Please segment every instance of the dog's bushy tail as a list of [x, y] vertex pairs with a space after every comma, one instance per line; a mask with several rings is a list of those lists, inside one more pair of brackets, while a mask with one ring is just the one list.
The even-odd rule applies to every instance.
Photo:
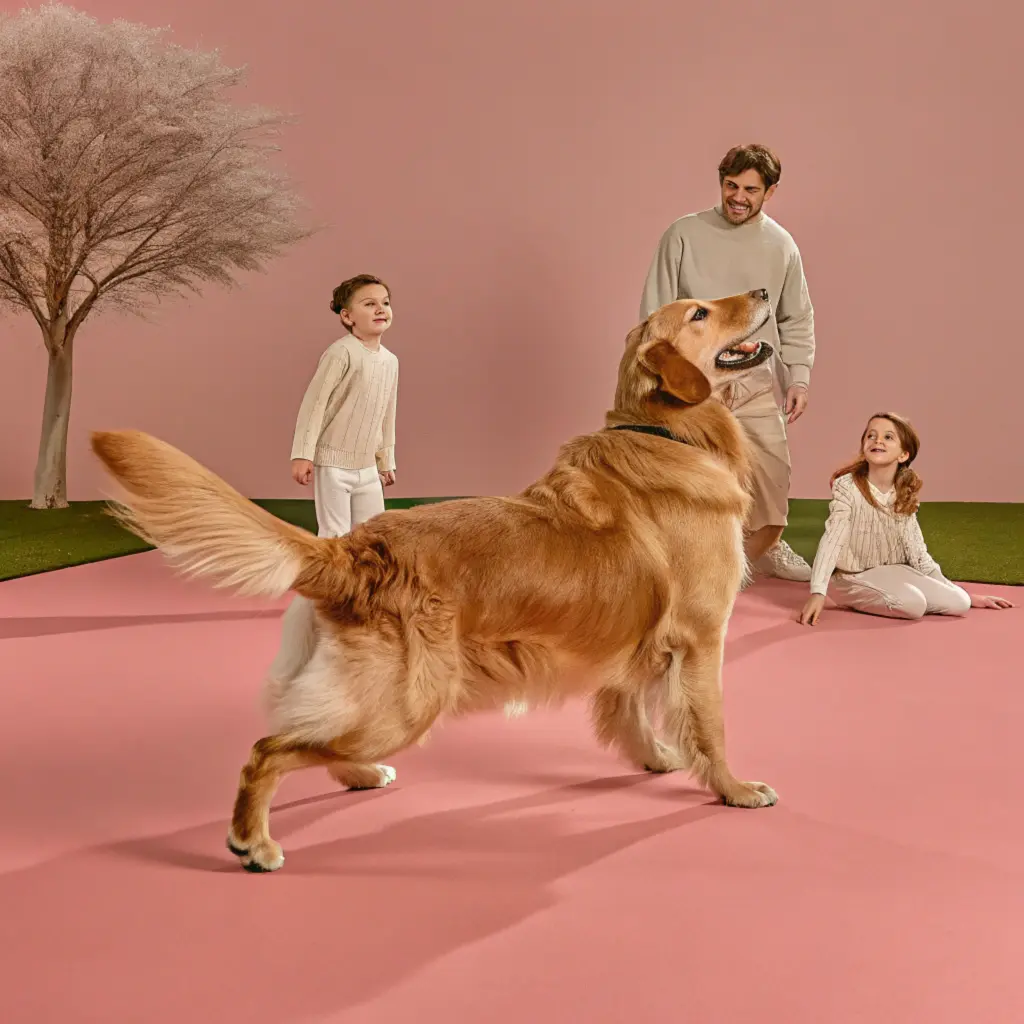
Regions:
[[254, 596], [279, 597], [291, 590], [315, 598], [325, 575], [335, 575], [348, 555], [338, 546], [283, 521], [246, 499], [218, 476], [173, 446], [140, 431], [110, 431], [91, 434], [91, 448], [126, 494], [111, 505], [111, 514], [139, 537], [156, 547], [182, 575], [208, 579], [215, 586]]

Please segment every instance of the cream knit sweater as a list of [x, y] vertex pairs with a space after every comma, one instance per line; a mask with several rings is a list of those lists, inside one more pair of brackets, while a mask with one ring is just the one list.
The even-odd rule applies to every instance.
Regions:
[[890, 511], [896, 492], [883, 493], [868, 482], [872, 495], [881, 507], [877, 509], [867, 501], [854, 482], [851, 474], [836, 479], [824, 534], [818, 546], [812, 570], [811, 594], [825, 595], [833, 571], [856, 573], [885, 565], [906, 564], [935, 579], [945, 580], [938, 564], [928, 552], [916, 514], [898, 515]]
[[381, 472], [395, 470], [395, 429], [397, 404], [398, 358], [382, 345], [374, 352], [350, 334], [332, 344], [323, 354], [300, 406], [292, 446], [292, 458], [312, 461], [315, 465], [354, 470], [376, 467]]

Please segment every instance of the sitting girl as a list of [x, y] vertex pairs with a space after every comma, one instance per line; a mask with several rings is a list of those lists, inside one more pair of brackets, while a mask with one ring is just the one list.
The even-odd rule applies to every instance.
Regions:
[[947, 579], [927, 550], [916, 515], [922, 480], [910, 466], [919, 452], [920, 440], [909, 422], [896, 415], [882, 412], [872, 417], [862, 436], [859, 458], [833, 474], [829, 517], [814, 560], [809, 598], [798, 618], [802, 624], [815, 625], [824, 607], [826, 591], [831, 580], [837, 606], [869, 614], [905, 619], [918, 619], [926, 614], [962, 616], [971, 608], [1010, 608], [1012, 603], [998, 597], [973, 596]]

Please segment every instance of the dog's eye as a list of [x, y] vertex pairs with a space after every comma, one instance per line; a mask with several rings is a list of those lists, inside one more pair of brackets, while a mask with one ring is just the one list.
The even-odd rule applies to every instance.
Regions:
[[692, 320], [697, 321], [706, 319], [708, 315], [707, 309], [703, 307], [698, 307], [695, 311]]

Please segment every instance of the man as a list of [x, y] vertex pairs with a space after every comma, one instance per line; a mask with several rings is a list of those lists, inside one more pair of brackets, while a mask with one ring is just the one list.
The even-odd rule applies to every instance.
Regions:
[[[772, 151], [758, 144], [732, 148], [718, 165], [722, 203], [714, 208], [677, 219], [662, 235], [647, 277], [640, 309], [641, 321], [663, 305], [681, 298], [719, 298], [762, 287], [768, 290], [774, 314], [760, 333], [777, 355], [721, 397], [744, 426], [754, 448], [753, 505], [747, 525], [746, 550], [751, 563], [761, 574], [802, 582], [811, 580], [811, 567], [780, 538], [787, 523], [790, 470], [787, 430], [805, 411], [815, 350], [813, 313], [798, 248], [790, 234], [761, 210], [775, 192], [781, 177], [781, 163]], [[782, 398], [785, 416], [778, 404]]]

